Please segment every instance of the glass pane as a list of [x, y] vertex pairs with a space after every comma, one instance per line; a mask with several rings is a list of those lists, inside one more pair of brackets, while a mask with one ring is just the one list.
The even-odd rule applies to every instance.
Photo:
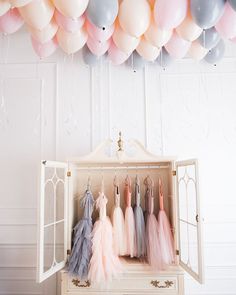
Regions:
[[46, 167], [45, 170], [45, 184], [47, 180], [52, 179], [55, 171], [55, 168], [50, 167]]
[[188, 241], [188, 237], [187, 224], [184, 222], [180, 221], [180, 237], [181, 235], [180, 244], [180, 251], [181, 259], [187, 266], [189, 257]]
[[56, 262], [59, 263], [63, 261], [64, 259], [64, 222], [60, 222], [56, 224]]
[[53, 264], [54, 260], [54, 225], [43, 228], [45, 229], [44, 230], [44, 272], [45, 272], [51, 268]]
[[198, 250], [197, 233], [197, 228], [191, 225], [188, 225], [189, 238], [190, 242], [189, 253], [189, 264], [191, 268], [194, 272], [198, 273]]
[[58, 181], [56, 187], [56, 220], [58, 221], [64, 219], [64, 183], [62, 181]]
[[179, 185], [179, 211], [180, 219], [183, 220], [187, 220], [187, 193], [186, 186], [185, 182], [181, 179], [180, 178]]
[[44, 208], [44, 225], [49, 224], [54, 222], [54, 186], [52, 182], [53, 181], [48, 181], [45, 186], [45, 191]]
[[195, 182], [191, 181], [193, 180], [191, 178], [188, 183], [187, 189], [188, 203], [188, 222], [189, 222], [196, 225], [196, 217], [197, 213], [196, 202], [196, 189]]

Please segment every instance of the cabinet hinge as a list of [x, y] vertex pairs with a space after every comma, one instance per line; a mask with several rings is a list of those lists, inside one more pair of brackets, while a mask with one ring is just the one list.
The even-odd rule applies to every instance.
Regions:
[[176, 170], [172, 170], [172, 175], [175, 176], [176, 176]]
[[68, 171], [67, 173], [67, 177], [71, 177], [71, 171]]
[[71, 250], [67, 249], [67, 255], [70, 255], [71, 254]]
[[176, 250], [176, 255], [179, 255], [179, 250]]

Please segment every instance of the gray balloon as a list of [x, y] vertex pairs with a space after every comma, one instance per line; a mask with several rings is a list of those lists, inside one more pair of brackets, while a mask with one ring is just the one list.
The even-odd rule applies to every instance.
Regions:
[[162, 49], [157, 59], [156, 58], [156, 62], [162, 67], [165, 68], [169, 66], [174, 60], [169, 54], [167, 51], [163, 46]]
[[202, 32], [198, 39], [199, 43], [204, 47], [208, 49], [215, 47], [220, 40], [221, 39], [219, 34], [216, 30], [215, 27], [212, 27], [212, 28], [205, 30]]
[[214, 64], [215, 64], [223, 58], [225, 50], [225, 45], [223, 40], [220, 40], [218, 44], [213, 48], [210, 50], [209, 51], [207, 55], [206, 55], [204, 59], [207, 63]]
[[92, 67], [97, 65], [100, 59], [100, 58], [96, 56], [92, 53], [91, 52], [87, 46], [88, 45], [85, 45], [82, 50], [82, 53], [83, 59], [85, 63], [86, 64]]
[[222, 15], [224, 11], [224, 8], [226, 0], [191, 0], [190, 3], [190, 10], [193, 18], [197, 25], [204, 29], [207, 29], [212, 27], [215, 25]]
[[96, 26], [104, 29], [107, 27], [111, 26], [114, 22], [118, 14], [118, 10], [119, 8], [118, 4], [118, 0], [90, 0], [86, 11], [87, 16], [90, 21]]
[[233, 9], [236, 11], [236, 0], [228, 0], [228, 1]]
[[143, 69], [146, 63], [145, 59], [142, 58], [137, 52], [138, 51], [134, 51], [127, 61], [129, 66], [131, 66], [134, 71], [135, 72], [139, 70]]

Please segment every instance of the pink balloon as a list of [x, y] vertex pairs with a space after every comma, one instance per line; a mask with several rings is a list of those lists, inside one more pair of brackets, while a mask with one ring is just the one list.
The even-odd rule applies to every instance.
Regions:
[[230, 4], [227, 2], [225, 6], [225, 9], [223, 15], [218, 22], [215, 27], [216, 29], [223, 38], [231, 39], [235, 37], [236, 37], [236, 11], [234, 11]]
[[175, 58], [183, 58], [187, 53], [192, 43], [183, 39], [174, 31], [174, 32], [171, 38], [167, 44], [165, 46], [166, 49], [171, 56]]
[[79, 30], [83, 25], [85, 21], [85, 16], [83, 15], [77, 18], [73, 18], [67, 17], [62, 14], [56, 9], [55, 8], [55, 12], [54, 16], [56, 21], [58, 25], [59, 26], [65, 30], [69, 32], [74, 32]]
[[123, 52], [117, 47], [116, 46], [112, 40], [111, 43], [111, 44], [108, 50], [108, 54], [109, 58], [114, 65], [119, 65], [123, 63], [129, 58], [130, 54]]
[[5, 14], [0, 17], [0, 31], [4, 32], [5, 33], [10, 34], [14, 33], [21, 28], [24, 23], [24, 21], [17, 9], [18, 8], [15, 8], [8, 10]]
[[106, 27], [104, 31], [102, 28], [97, 27], [93, 24], [87, 20], [86, 23], [86, 28], [88, 33], [90, 37], [98, 41], [103, 42], [109, 39], [112, 35], [114, 31], [114, 25], [110, 26], [111, 27]]
[[89, 49], [94, 55], [98, 56], [102, 56], [108, 49], [110, 47], [111, 39], [108, 40], [103, 42], [100, 42], [96, 40], [89, 37], [87, 41], [87, 45]]
[[54, 53], [58, 46], [58, 44], [56, 38], [57, 37], [55, 37], [49, 41], [45, 43], [41, 43], [35, 39], [31, 36], [31, 39], [32, 45], [36, 53], [40, 58], [44, 58], [49, 56]]
[[186, 0], [158, 0], [155, 2], [154, 11], [154, 17], [157, 24], [163, 29], [170, 30], [177, 27], [184, 19], [186, 17], [188, 5], [188, 1]]

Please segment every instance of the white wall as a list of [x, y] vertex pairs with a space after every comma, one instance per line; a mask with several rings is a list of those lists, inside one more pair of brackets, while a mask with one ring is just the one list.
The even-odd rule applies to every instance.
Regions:
[[64, 160], [70, 157], [84, 154], [90, 151], [102, 140], [110, 136], [115, 139], [119, 130], [123, 132], [125, 138], [138, 138], [151, 152], [168, 155], [177, 155], [181, 158], [199, 157], [200, 167], [201, 194], [205, 220], [205, 261], [206, 283], [202, 287], [187, 277], [186, 282], [186, 294], [213, 294], [221, 295], [236, 294], [236, 235], [236, 199], [235, 172], [236, 158], [235, 154], [236, 146], [236, 47], [228, 45], [226, 57], [217, 67], [202, 65], [189, 60], [179, 61], [169, 69], [164, 71], [151, 65], [144, 70], [136, 73], [124, 66], [116, 67], [103, 63], [97, 69], [90, 69], [82, 63], [80, 53], [71, 58], [59, 53], [44, 62], [39, 62], [32, 50], [28, 35], [22, 31], [10, 38], [2, 37], [0, 44], [0, 81], [0, 91], [4, 101], [0, 103], [0, 276], [0, 294], [43, 294], [52, 295], [56, 294], [55, 278], [42, 285], [37, 285], [35, 281], [36, 247], [37, 168], [40, 158]]

